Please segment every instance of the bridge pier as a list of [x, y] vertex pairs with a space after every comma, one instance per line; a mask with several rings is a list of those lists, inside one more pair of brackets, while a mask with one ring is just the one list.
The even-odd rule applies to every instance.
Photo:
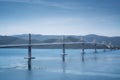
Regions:
[[31, 54], [31, 46], [29, 46], [28, 49], [28, 70], [31, 70], [31, 57], [32, 59]]
[[35, 59], [35, 57], [32, 57], [31, 53], [32, 49], [30, 45], [28, 47], [28, 58], [24, 58], [27, 59], [28, 59], [28, 70], [31, 70], [32, 65], [31, 62], [32, 59]]
[[84, 51], [84, 42], [82, 45], [82, 54], [86, 53]]
[[64, 44], [65, 40], [64, 35], [62, 41], [63, 41], [62, 48], [62, 61], [65, 62], [65, 56], [68, 54], [65, 54], [65, 42]]
[[97, 47], [96, 49], [97, 45], [95, 42], [95, 53], [97, 53]]
[[65, 51], [65, 44], [63, 44], [63, 49], [62, 50], [63, 52], [62, 57], [62, 61], [65, 62], [65, 54], [66, 56]]
[[31, 70], [31, 59], [35, 59], [35, 57], [32, 57], [31, 52], [32, 52], [31, 49], [32, 49], [31, 46], [32, 48], [31, 43], [31, 34], [29, 34], [29, 39], [28, 52], [28, 57], [24, 59], [28, 59], [28, 70]]
[[84, 47], [84, 42], [82, 45], [82, 60], [84, 63], [84, 52], [85, 54]]

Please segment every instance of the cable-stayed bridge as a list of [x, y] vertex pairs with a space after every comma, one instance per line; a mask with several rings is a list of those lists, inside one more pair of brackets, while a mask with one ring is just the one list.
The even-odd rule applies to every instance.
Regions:
[[[107, 45], [103, 43], [89, 42], [64, 42], [64, 38], [63, 36], [63, 40], [60, 44], [60, 42], [54, 43], [42, 43], [32, 44], [31, 41], [31, 34], [29, 34], [29, 40], [28, 44], [14, 44], [4, 45], [0, 45], [0, 48], [28, 48], [28, 57], [24, 59], [28, 59], [28, 69], [31, 70], [31, 59], [35, 59], [35, 58], [31, 56], [31, 51], [32, 47], [47, 46], [55, 45], [59, 45], [62, 46], [62, 61], [65, 62], [65, 58], [66, 54], [65, 53], [66, 45], [80, 45], [81, 46], [80, 49], [82, 49], [82, 55], [84, 55], [85, 51], [85, 49], [92, 49], [90, 48], [94, 49], [94, 52], [97, 53], [97, 49], [100, 48], [96, 46], [101, 46], [101, 49], [103, 49], [103, 51], [106, 51], [106, 49], [111, 49], [109, 50], [116, 49], [120, 49], [120, 47], [116, 47], [111, 45], [112, 44]], [[91, 47], [86, 47], [88, 46], [93, 46]]]

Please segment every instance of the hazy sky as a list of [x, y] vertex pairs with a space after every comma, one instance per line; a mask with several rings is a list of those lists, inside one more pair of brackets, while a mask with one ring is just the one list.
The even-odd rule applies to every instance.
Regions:
[[19, 34], [32, 33], [36, 34], [57, 35], [55, 34], [61, 35], [65, 34], [66, 35], [78, 35], [95, 34], [109, 36], [120, 36], [120, 0], [0, 0], [0, 35], [6, 35]]

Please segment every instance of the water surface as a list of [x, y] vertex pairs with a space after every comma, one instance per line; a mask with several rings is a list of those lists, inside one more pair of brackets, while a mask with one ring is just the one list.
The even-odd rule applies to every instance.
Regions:
[[98, 53], [94, 53], [94, 50], [91, 50], [89, 49], [85, 51], [84, 57], [82, 57], [81, 49], [67, 49], [66, 52], [67, 56], [66, 57], [66, 61], [64, 62], [62, 62], [62, 56], [61, 58], [62, 50], [60, 49], [32, 49], [32, 56], [36, 57], [36, 59], [32, 60], [32, 69], [30, 72], [27, 68], [27, 60], [23, 58], [26, 57], [27, 57], [27, 49], [0, 49], [0, 80], [41, 80], [64, 80], [97, 80], [120, 80], [120, 51], [112, 51], [108, 50], [105, 52], [104, 53], [102, 49], [97, 51], [99, 52]]

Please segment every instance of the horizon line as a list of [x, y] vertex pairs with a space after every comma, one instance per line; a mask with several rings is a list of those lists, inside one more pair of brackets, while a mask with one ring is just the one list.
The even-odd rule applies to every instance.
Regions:
[[109, 36], [107, 35], [94, 34], [47, 34], [35, 33], [19, 33], [15, 34], [0, 34], [0, 36], [9, 36], [22, 35], [28, 35], [26, 34], [30, 35], [28, 34], [35, 35], [47, 35], [60, 36], [81, 36], [94, 35], [99, 36], [112, 37], [120, 37], [120, 36], [116, 35]]

